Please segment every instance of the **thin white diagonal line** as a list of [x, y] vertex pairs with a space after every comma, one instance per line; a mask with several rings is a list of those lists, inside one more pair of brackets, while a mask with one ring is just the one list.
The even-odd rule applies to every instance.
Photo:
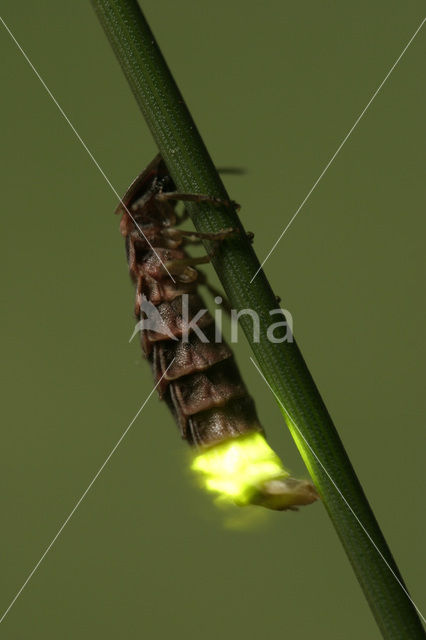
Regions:
[[378, 87], [338, 147], [311, 188], [274, 244], [251, 279], [250, 284], [252, 283], [283, 237], [325, 174], [355, 129], [378, 94], [394, 70], [421, 29], [426, 20], [426, 16], [420, 24], [396, 60], [387, 73], [383, 80]]
[[174, 361], [174, 357], [139, 409], [101, 466], [98, 470], [88, 486], [78, 500], [54, 537], [46, 548], [42, 555], [20, 588], [3, 614], [0, 619], [1, 624], [29, 582], [43, 561], [82, 502], [102, 472], [138, 417]]
[[59, 103], [34, 65], [2, 17], [0, 15], [0, 20], [6, 30], [42, 85], [81, 144], [103, 177], [117, 198], [120, 203], [132, 220], [135, 225], [170, 277], [174, 283], [175, 281], [173, 277], [148, 239], [141, 228], [136, 221], [127, 207], [122, 200], [117, 191], [104, 171], [98, 162]]
[[280, 400], [275, 392], [252, 357], [250, 356], [251, 361], [276, 399], [278, 403], [289, 419], [323, 470], [326, 474], [333, 485], [346, 505], [381, 558], [395, 579], [422, 619], [424, 623], [426, 623], [426, 619], [411, 597], [404, 585], [398, 577], [382, 553], [365, 527], [345, 497], [335, 482], [332, 477], [298, 427], [295, 420], [291, 416]]

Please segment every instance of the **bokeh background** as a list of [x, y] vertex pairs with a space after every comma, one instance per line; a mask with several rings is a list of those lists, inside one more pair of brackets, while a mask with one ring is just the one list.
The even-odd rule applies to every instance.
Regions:
[[[136, 341], [131, 343], [133, 295], [114, 211], [117, 200], [4, 29], [0, 29], [2, 153], [2, 444], [0, 454], [2, 501], [0, 609], [5, 610], [153, 386]], [[322, 504], [293, 513], [268, 513], [255, 509], [223, 513], [191, 480], [187, 452], [165, 407], [153, 397], [3, 622], [1, 632], [9, 639], [216, 638], [379, 638], [378, 630]], [[273, 288], [293, 315], [295, 333], [416, 603], [421, 607], [425, 589], [421, 561], [424, 544], [423, 355], [424, 179], [425, 92], [420, 79], [426, 46], [426, 33], [420, 33], [266, 265]], [[425, 9], [422, 1], [332, 2], [164, 0], [145, 0], [142, 5], [217, 165], [245, 166], [247, 174], [225, 178], [232, 197], [242, 204], [241, 215], [247, 229], [256, 232], [255, 247], [262, 260], [421, 21]], [[156, 153], [155, 145], [88, 1], [2, 1], [2, 15], [120, 194]], [[249, 361], [249, 351], [242, 337], [237, 357], [273, 445], [296, 476], [307, 473], [273, 399]]]

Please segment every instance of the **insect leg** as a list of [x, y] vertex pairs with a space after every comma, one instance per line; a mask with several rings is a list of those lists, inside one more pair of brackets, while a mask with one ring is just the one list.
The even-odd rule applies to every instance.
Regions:
[[[205, 264], [210, 262], [211, 258], [207, 255], [199, 257], [192, 257], [173, 260], [170, 260], [165, 263], [165, 266], [169, 272], [173, 275], [179, 276], [184, 274], [188, 275], [194, 271], [190, 268], [199, 264]], [[191, 278], [191, 280], [196, 278], [196, 271], [195, 273], [195, 278]]]
[[184, 238], [193, 243], [199, 244], [202, 239], [206, 239], [215, 242], [219, 242], [239, 232], [236, 229], [230, 228], [225, 229], [218, 232], [204, 233], [187, 230], [182, 230], [174, 228], [167, 228], [162, 231], [162, 235], [173, 239], [174, 240], [180, 240]]
[[192, 241], [195, 241], [205, 239], [210, 240], [214, 242], [221, 241], [238, 232], [235, 228], [227, 228], [220, 231], [207, 233], [188, 231], [190, 230], [179, 230], [178, 232], [183, 236]]
[[155, 194], [155, 198], [159, 201], [177, 200], [191, 202], [207, 202], [219, 206], [224, 206], [233, 208], [237, 210], [241, 208], [239, 204], [234, 201], [231, 201], [218, 198], [205, 194], [198, 194], [175, 192], [161, 192]]

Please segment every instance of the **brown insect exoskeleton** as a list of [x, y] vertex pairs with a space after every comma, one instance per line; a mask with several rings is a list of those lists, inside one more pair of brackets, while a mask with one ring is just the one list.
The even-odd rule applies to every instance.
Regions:
[[[238, 206], [232, 202], [224, 202], [206, 195], [178, 193], [162, 158], [158, 155], [128, 189], [116, 212], [122, 214], [120, 228], [125, 240], [130, 275], [136, 286], [135, 315], [140, 322], [142, 349], [152, 368], [160, 397], [166, 401], [180, 429], [182, 437], [201, 452], [212, 449], [219, 450], [224, 443], [247, 442], [246, 438], [256, 434], [263, 437], [263, 431], [257, 416], [254, 403], [242, 380], [230, 347], [218, 336], [213, 318], [208, 312], [197, 290], [201, 279], [195, 266], [211, 261], [209, 256], [195, 258], [188, 255], [184, 246], [208, 238], [214, 245], [236, 232], [232, 228], [213, 234], [205, 234], [179, 229], [186, 214], [179, 215], [176, 210], [179, 201], [206, 201], [217, 205]], [[244, 488], [246, 498], [243, 502], [259, 503], [275, 509], [293, 508], [298, 504], [308, 504], [318, 497], [311, 483], [284, 478], [288, 475], [280, 466], [282, 472], [267, 481]], [[238, 500], [236, 488], [232, 496]]]

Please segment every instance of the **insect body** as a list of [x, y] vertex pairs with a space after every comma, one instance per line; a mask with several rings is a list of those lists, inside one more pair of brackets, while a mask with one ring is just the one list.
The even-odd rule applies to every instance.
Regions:
[[183, 218], [175, 210], [179, 200], [212, 201], [217, 204], [222, 201], [202, 195], [177, 193], [161, 156], [157, 156], [140, 176], [130, 186], [117, 210], [122, 215], [120, 227], [125, 240], [130, 275], [136, 286], [135, 314], [140, 323], [142, 349], [152, 368], [160, 395], [167, 403], [180, 429], [181, 436], [199, 452], [192, 467], [204, 475], [207, 487], [241, 504], [258, 503], [276, 509], [294, 508], [294, 505], [311, 503], [318, 497], [311, 484], [289, 478], [279, 459], [266, 442], [253, 402], [243, 382], [229, 346], [218, 337], [214, 322], [198, 292], [198, 284], [204, 281], [194, 265], [208, 262], [210, 257], [193, 258], [188, 255], [184, 246], [206, 237], [213, 242], [219, 242], [234, 232], [231, 228], [215, 234], [202, 234], [178, 229]]

